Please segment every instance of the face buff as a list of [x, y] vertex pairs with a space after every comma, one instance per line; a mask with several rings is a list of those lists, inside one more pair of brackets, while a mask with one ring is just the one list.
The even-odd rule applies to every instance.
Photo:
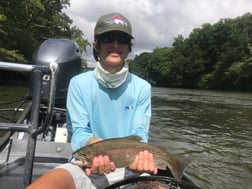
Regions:
[[110, 73], [103, 68], [100, 63], [101, 62], [97, 62], [97, 64], [94, 70], [94, 74], [99, 83], [103, 85], [104, 87], [109, 88], [116, 88], [123, 84], [127, 78], [129, 72], [128, 67], [128, 66], [126, 63], [124, 66], [119, 72], [115, 73]]

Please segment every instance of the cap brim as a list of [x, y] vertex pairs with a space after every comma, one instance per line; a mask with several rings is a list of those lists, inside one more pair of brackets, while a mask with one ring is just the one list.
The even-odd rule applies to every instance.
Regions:
[[117, 28], [112, 28], [112, 27], [106, 30], [101, 31], [103, 32], [99, 32], [95, 35], [101, 35], [101, 34], [113, 31], [119, 31], [124, 33], [128, 35], [133, 39], [135, 38], [130, 34], [129, 33], [124, 31], [124, 30]]

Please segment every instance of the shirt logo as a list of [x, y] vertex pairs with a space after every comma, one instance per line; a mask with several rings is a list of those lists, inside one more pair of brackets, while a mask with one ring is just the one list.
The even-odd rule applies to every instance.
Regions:
[[125, 110], [132, 110], [134, 108], [133, 105], [128, 105], [130, 106], [125, 106]]

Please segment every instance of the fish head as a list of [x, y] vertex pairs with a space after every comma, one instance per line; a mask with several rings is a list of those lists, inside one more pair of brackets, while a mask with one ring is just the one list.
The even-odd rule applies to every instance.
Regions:
[[74, 159], [75, 157], [75, 160], [71, 163], [78, 165], [78, 166], [87, 167], [91, 167], [92, 163], [92, 159], [91, 159], [89, 154], [84, 151], [77, 151], [79, 152], [74, 152], [72, 155]]

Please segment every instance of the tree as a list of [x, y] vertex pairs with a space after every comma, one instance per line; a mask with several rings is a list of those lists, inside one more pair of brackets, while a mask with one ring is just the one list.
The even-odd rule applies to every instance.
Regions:
[[[3, 46], [1, 42], [0, 43], [1, 44], [0, 51], [0, 55], [1, 59], [12, 62], [13, 61], [18, 60], [16, 61], [22, 62], [26, 62], [26, 61], [23, 55], [19, 54], [16, 50], [8, 50], [4, 48], [1, 47]], [[0, 23], [4, 22], [5, 20], [6, 22], [6, 17], [2, 11], [2, 9], [0, 9]], [[1, 23], [0, 26], [0, 36], [7, 36], [7, 32], [4, 29]]]
[[[47, 0], [12, 0], [8, 1], [0, 1], [0, 8], [1, 18], [6, 18], [0, 20], [1, 24], [1, 31], [5, 33], [0, 36], [0, 44], [2, 48], [2, 52], [1, 60], [7, 60], [10, 55], [5, 53], [10, 51], [18, 56], [12, 58], [17, 60], [15, 61], [27, 62], [30, 60], [32, 55], [34, 51], [45, 39], [55, 37], [63, 37], [68, 38], [78, 43], [83, 52], [89, 44], [87, 40], [83, 38], [83, 33], [76, 26], [72, 26], [72, 21], [62, 10], [70, 5], [69, 0], [59, 0], [55, 1]], [[19, 56], [24, 57], [24, 60], [18, 58]]]
[[158, 86], [180, 87], [193, 88], [197, 87], [215, 89], [241, 90], [252, 91], [252, 45], [252, 17], [251, 13], [248, 13], [234, 19], [227, 18], [223, 19], [212, 25], [208, 23], [203, 24], [201, 28], [195, 28], [190, 34], [188, 38], [184, 38], [182, 35], [178, 35], [174, 40], [173, 47], [156, 48], [150, 53], [143, 53], [131, 60], [132, 70], [144, 78]]

